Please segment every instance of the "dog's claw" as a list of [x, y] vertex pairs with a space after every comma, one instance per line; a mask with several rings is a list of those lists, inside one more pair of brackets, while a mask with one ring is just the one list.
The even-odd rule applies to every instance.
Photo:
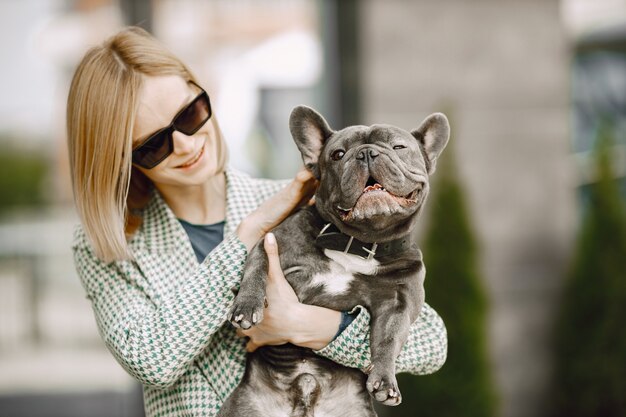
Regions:
[[399, 405], [402, 401], [400, 392], [398, 388], [396, 378], [392, 375], [379, 375], [375, 372], [372, 372], [368, 378], [366, 385], [368, 390], [375, 400], [385, 405], [390, 406]]
[[246, 330], [259, 323], [263, 320], [263, 309], [264, 304], [263, 299], [258, 299], [251, 297], [242, 297], [240, 293], [236, 299], [229, 315], [231, 323], [236, 327]]

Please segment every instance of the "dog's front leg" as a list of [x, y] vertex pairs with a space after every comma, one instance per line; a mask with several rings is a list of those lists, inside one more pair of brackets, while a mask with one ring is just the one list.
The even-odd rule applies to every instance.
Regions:
[[406, 311], [390, 311], [372, 311], [370, 342], [371, 350], [371, 364], [368, 371], [369, 375], [367, 381], [366, 386], [371, 395], [379, 402], [386, 405], [393, 406], [400, 404], [402, 400], [395, 375], [395, 361], [408, 337], [410, 325], [410, 314]]
[[266, 285], [268, 270], [268, 258], [263, 246], [263, 241], [259, 241], [253, 248], [250, 253], [245, 266], [242, 280], [239, 292], [234, 301], [234, 304], [229, 314], [229, 319], [234, 326], [244, 329], [248, 329], [262, 321], [265, 304]]

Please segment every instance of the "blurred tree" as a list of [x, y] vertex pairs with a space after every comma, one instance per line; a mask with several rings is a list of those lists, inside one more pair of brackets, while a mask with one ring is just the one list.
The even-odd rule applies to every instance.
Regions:
[[22, 207], [34, 207], [43, 205], [45, 203], [44, 188], [44, 183], [49, 170], [47, 159], [42, 155], [31, 151], [21, 150], [16, 148], [6, 141], [0, 141], [4, 149], [0, 155], [0, 216], [10, 210]]
[[609, 417], [626, 416], [626, 332], [623, 327], [626, 316], [626, 207], [621, 199], [611, 164], [610, 147], [613, 143], [612, 130], [607, 124], [600, 129], [596, 158], [597, 182], [589, 188], [589, 195], [571, 267], [566, 280], [560, 314], [556, 324], [555, 343], [555, 366], [553, 406], [553, 417]]
[[443, 317], [448, 332], [449, 350], [446, 364], [436, 374], [425, 376], [399, 375], [399, 384], [403, 397], [403, 404], [387, 412], [388, 415], [402, 417], [416, 416], [425, 417], [488, 417], [494, 415], [496, 397], [492, 382], [486, 347], [486, 321], [487, 302], [479, 275], [477, 247], [470, 224], [463, 190], [455, 168], [454, 149], [447, 149], [439, 161], [430, 204], [432, 208], [425, 242], [422, 246], [427, 273], [425, 285], [427, 302]]

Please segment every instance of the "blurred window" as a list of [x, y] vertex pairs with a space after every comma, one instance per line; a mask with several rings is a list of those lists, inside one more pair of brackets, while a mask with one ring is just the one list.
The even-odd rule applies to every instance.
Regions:
[[593, 183], [595, 166], [593, 153], [603, 135], [611, 135], [612, 168], [621, 190], [622, 195], [626, 200], [626, 25], [623, 24], [589, 34], [580, 39], [576, 47], [572, 63], [572, 103], [573, 109], [572, 128], [572, 146], [580, 166], [580, 195], [584, 204], [589, 194], [589, 186]]

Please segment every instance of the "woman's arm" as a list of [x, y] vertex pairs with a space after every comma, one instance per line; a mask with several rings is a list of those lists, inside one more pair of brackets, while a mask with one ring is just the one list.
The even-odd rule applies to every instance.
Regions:
[[[442, 319], [428, 304], [424, 304], [421, 312], [416, 321], [412, 324], [408, 338], [396, 360], [396, 373], [405, 372], [422, 375], [434, 373], [442, 367], [447, 357], [447, 333]], [[361, 306], [357, 306], [353, 311], [358, 311], [358, 315], [350, 325], [335, 339], [323, 348], [315, 352], [345, 366], [363, 369], [369, 367], [371, 359], [370, 348], [370, 316], [368, 311]]]
[[96, 257], [86, 243], [74, 246], [74, 256], [78, 274], [92, 303], [100, 333], [106, 345], [123, 367], [134, 377], [146, 385], [162, 388], [172, 386], [186, 370], [192, 361], [207, 345], [211, 337], [224, 322], [234, 296], [232, 289], [239, 282], [247, 252], [244, 246], [235, 234], [225, 239], [183, 283], [166, 299], [157, 304], [152, 301], [148, 284], [142, 279], [140, 271], [129, 261], [105, 264]]
[[[307, 204], [313, 196], [317, 186], [317, 182], [309, 170], [302, 168], [296, 175], [293, 180], [289, 183], [277, 193], [270, 196], [267, 199], [261, 198], [263, 201], [259, 207], [242, 221], [237, 229], [237, 233], [241, 240], [245, 245], [248, 251], [267, 233], [279, 224], [294, 211], [301, 206]], [[262, 190], [250, 190], [254, 192], [259, 192]]]

